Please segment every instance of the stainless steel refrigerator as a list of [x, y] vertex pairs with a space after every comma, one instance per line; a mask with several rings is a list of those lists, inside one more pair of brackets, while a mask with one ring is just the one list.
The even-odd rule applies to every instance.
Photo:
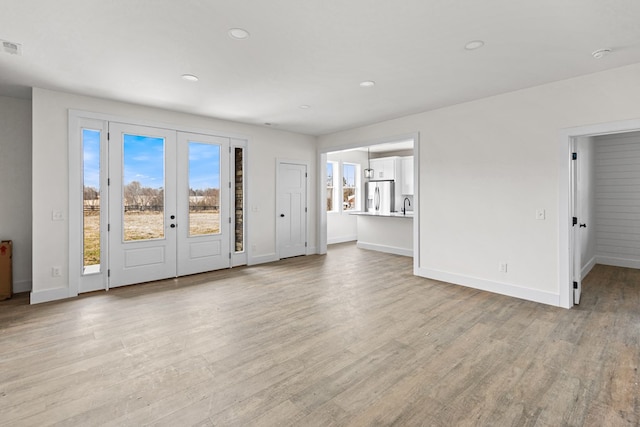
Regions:
[[386, 214], [395, 211], [395, 197], [394, 190], [395, 184], [394, 180], [381, 180], [379, 181], [369, 181], [366, 185], [366, 211], [371, 213]]

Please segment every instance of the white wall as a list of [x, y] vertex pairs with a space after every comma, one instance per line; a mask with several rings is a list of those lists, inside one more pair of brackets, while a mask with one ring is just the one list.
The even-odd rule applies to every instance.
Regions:
[[640, 132], [597, 137], [595, 139], [596, 158], [595, 167], [596, 174], [595, 217], [597, 237], [597, 262], [603, 264], [636, 268], [640, 268]]
[[[327, 243], [330, 244], [351, 241], [357, 240], [357, 220], [355, 216], [351, 215], [347, 212], [327, 212]], [[330, 153], [327, 154], [327, 160], [337, 162], [341, 165], [341, 162], [347, 162], [361, 165], [360, 178], [362, 185], [364, 185], [364, 170], [367, 166], [367, 153], [359, 150], [352, 150]], [[364, 187], [362, 186], [361, 196], [361, 204], [364, 204]]]
[[31, 101], [5, 97], [0, 97], [0, 240], [13, 240], [13, 292], [26, 292], [31, 290], [31, 253], [32, 249], [31, 214], [32, 209], [31, 192]]
[[[429, 277], [560, 306], [558, 189], [560, 129], [636, 118], [640, 117], [640, 64], [615, 69], [513, 92], [320, 137], [319, 149], [343, 146], [348, 143], [372, 141], [378, 138], [420, 132], [420, 224], [418, 274]], [[535, 220], [536, 209], [546, 209], [546, 221]], [[502, 274], [498, 268], [500, 262], [508, 263], [508, 271]]]
[[[51, 210], [62, 210], [68, 217], [68, 108], [179, 126], [187, 126], [243, 136], [249, 139], [247, 175], [247, 208], [249, 263], [272, 261], [276, 255], [275, 239], [276, 159], [283, 158], [308, 162], [310, 166], [309, 201], [309, 240], [310, 252], [315, 252], [316, 244], [317, 188], [315, 138], [268, 128], [237, 123], [113, 101], [33, 88], [33, 240], [38, 243], [33, 247], [33, 293], [42, 293], [46, 299], [62, 298], [68, 286], [69, 225], [67, 221], [51, 222]], [[52, 266], [62, 266], [63, 272], [62, 277], [52, 278], [50, 272]]]

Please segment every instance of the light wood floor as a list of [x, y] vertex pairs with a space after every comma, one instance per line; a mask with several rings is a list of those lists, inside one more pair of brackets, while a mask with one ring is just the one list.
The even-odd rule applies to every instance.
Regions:
[[229, 270], [100, 292], [65, 301], [28, 307], [25, 295], [0, 303], [0, 425], [166, 425], [267, 426], [478, 425], [603, 426], [640, 424], [640, 271], [597, 266], [584, 283], [584, 298], [579, 308], [565, 310], [411, 276], [412, 259], [357, 249], [352, 243], [332, 246], [328, 255], [296, 258], [261, 266]]

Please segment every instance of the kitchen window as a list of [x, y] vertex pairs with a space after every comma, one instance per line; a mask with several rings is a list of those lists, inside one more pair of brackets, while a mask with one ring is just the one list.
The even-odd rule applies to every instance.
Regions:
[[359, 205], [358, 201], [359, 197], [360, 172], [359, 174], [360, 165], [348, 163], [343, 163], [342, 174], [343, 211], [347, 211], [358, 210]]
[[335, 162], [327, 162], [327, 187], [326, 191], [327, 197], [326, 206], [327, 212], [336, 212], [339, 210], [339, 206], [336, 202], [336, 194], [337, 190], [336, 181], [337, 177], [334, 172], [338, 172], [338, 164]]

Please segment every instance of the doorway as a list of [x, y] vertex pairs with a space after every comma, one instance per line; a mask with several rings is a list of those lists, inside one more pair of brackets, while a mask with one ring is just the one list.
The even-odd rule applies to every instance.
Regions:
[[193, 131], [153, 125], [130, 123], [100, 114], [73, 112], [70, 116], [70, 295], [96, 290], [193, 274], [246, 264], [245, 178], [246, 140]]
[[[609, 159], [598, 163], [594, 162], [595, 153], [594, 140], [606, 138], [621, 138], [623, 134], [640, 130], [640, 120], [609, 123], [563, 130], [560, 135], [559, 214], [559, 257], [559, 306], [569, 308], [580, 301], [582, 291], [581, 286], [582, 279], [594, 264], [599, 263], [629, 267], [628, 260], [620, 259], [612, 260], [610, 256], [594, 248], [596, 237], [595, 230], [598, 226], [597, 242], [601, 246], [617, 234], [627, 238], [624, 228], [628, 223], [630, 212], [623, 212], [605, 202], [613, 193], [607, 193], [609, 185], [596, 184], [594, 171], [615, 183], [631, 189], [628, 184], [619, 182], [628, 171], [616, 166], [611, 170], [611, 159], [627, 159], [633, 157], [619, 149], [613, 149]], [[607, 212], [609, 219], [595, 218], [598, 211]], [[620, 200], [628, 198], [623, 189], [616, 197]], [[628, 199], [620, 204], [627, 210], [630, 204]], [[636, 252], [640, 253], [640, 249], [626, 248]], [[640, 258], [634, 267], [640, 267]], [[616, 225], [624, 227], [616, 230]], [[593, 195], [599, 191], [600, 196]]]
[[229, 267], [229, 222], [221, 220], [229, 217], [229, 187], [223, 177], [228, 177], [229, 139], [225, 138], [119, 123], [109, 123], [110, 138], [109, 169], [110, 228], [109, 233], [110, 287], [119, 286], [197, 273]]

